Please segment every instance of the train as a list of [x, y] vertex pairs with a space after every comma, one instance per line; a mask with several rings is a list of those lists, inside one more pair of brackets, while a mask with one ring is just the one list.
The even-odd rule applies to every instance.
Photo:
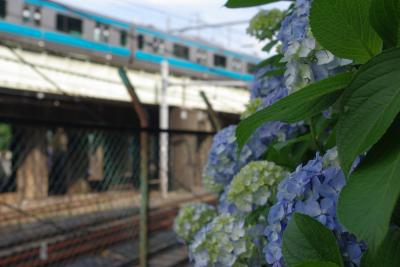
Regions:
[[170, 33], [148, 26], [132, 23], [98, 14], [54, 1], [48, 0], [0, 0], [0, 43], [8, 45], [21, 46], [25, 49], [30, 49], [58, 54], [63, 56], [103, 63], [115, 66], [125, 66], [129, 68], [151, 71], [159, 71], [160, 62], [168, 61], [173, 74], [197, 79], [224, 80], [239, 80], [248, 82], [253, 79], [253, 70], [260, 60], [256, 57], [249, 55], [232, 51], [206, 41]]

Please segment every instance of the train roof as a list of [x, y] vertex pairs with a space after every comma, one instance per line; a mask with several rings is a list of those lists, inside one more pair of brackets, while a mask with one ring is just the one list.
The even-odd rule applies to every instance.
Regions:
[[114, 18], [101, 14], [72, 6], [52, 0], [25, 0], [25, 3], [47, 7], [64, 12], [71, 12], [77, 15], [102, 23], [127, 30], [134, 26], [138, 33], [147, 34], [167, 40], [184, 44], [190, 46], [195, 47], [216, 53], [220, 53], [225, 55], [242, 59], [255, 64], [261, 61], [260, 59], [254, 56], [247, 54], [230, 50], [223, 47], [204, 40], [199, 40], [199, 38], [195, 38], [185, 35], [178, 35], [167, 32], [148, 25], [143, 25]]

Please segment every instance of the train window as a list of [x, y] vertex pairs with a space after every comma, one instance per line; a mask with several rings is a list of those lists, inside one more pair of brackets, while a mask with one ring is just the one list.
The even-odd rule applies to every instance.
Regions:
[[159, 54], [164, 54], [165, 47], [164, 40], [163, 40], [159, 38], [153, 38], [152, 47], [153, 52]]
[[93, 34], [94, 40], [98, 42], [103, 42], [107, 43], [109, 42], [110, 32], [109, 27], [106, 25], [100, 23], [96, 23], [96, 25]]
[[97, 23], [94, 30], [94, 36], [93, 36], [95, 41], [100, 42], [101, 38], [102, 31], [100, 26], [101, 25]]
[[6, 12], [7, 7], [6, 6], [6, 1], [4, 0], [0, 0], [0, 18], [4, 18], [6, 16], [7, 10]]
[[256, 64], [250, 63], [248, 63], [247, 66], [247, 72], [250, 73], [254, 73], [256, 68]]
[[41, 14], [41, 10], [40, 8], [36, 8], [33, 15], [33, 20], [36, 26], [40, 26], [41, 24], [42, 15]]
[[108, 26], [104, 26], [102, 34], [102, 41], [106, 43], [110, 42], [109, 41], [110, 35], [110, 30]]
[[75, 18], [59, 14], [57, 16], [57, 30], [67, 33], [72, 35], [81, 36], [82, 32], [82, 20]]
[[226, 66], [227, 60], [225, 56], [215, 54], [214, 57], [214, 66], [217, 67], [221, 67], [225, 68]]
[[30, 21], [31, 19], [31, 12], [29, 6], [24, 6], [22, 14], [23, 22], [26, 23]]
[[176, 57], [185, 59], [189, 59], [189, 48], [185, 46], [177, 44], [174, 44], [173, 51], [173, 55]]
[[143, 49], [144, 47], [144, 36], [140, 34], [139, 34], [137, 38], [137, 43], [138, 49]]
[[127, 39], [128, 41], [127, 36], [128, 38], [127, 33], [126, 31], [120, 31], [120, 45], [122, 46], [126, 46], [127, 44]]
[[195, 58], [196, 62], [197, 63], [203, 65], [207, 65], [208, 61], [208, 54], [206, 50], [201, 49], [197, 49]]
[[242, 72], [242, 62], [241, 60], [237, 58], [233, 58], [232, 63], [232, 69], [233, 71]]

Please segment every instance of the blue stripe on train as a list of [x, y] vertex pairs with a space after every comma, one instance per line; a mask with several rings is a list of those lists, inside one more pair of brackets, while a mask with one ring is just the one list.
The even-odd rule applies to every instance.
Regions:
[[71, 46], [93, 50], [100, 52], [109, 53], [116, 55], [125, 57], [131, 55], [130, 50], [122, 47], [104, 44], [85, 40], [81, 38], [72, 36], [71, 35], [53, 32], [48, 31], [44, 31], [31, 27], [11, 23], [4, 21], [0, 21], [0, 31], [9, 33], [15, 35], [38, 39], [43, 39], [50, 42], [58, 43], [63, 44], [67, 44]]
[[242, 74], [233, 72], [218, 68], [213, 68], [194, 63], [186, 60], [182, 60], [174, 58], [166, 57], [145, 52], [139, 50], [135, 52], [135, 57], [137, 60], [148, 61], [155, 63], [159, 63], [166, 59], [169, 63], [169, 64], [175, 67], [179, 68], [192, 70], [198, 72], [203, 72], [215, 75], [223, 76], [235, 79], [247, 81], [251, 81], [253, 78], [253, 76], [249, 74]]
[[[31, 27], [11, 23], [4, 21], [0, 21], [0, 32], [4, 32], [15, 35], [20, 36], [37, 39], [42, 39], [49, 42], [58, 43], [100, 52], [105, 53], [110, 53], [118, 56], [127, 57], [131, 55], [131, 51], [126, 48], [85, 40], [81, 38], [55, 32], [44, 31]], [[161, 56], [140, 51], [135, 52], [136, 59], [155, 63], [159, 63], [163, 60], [167, 60], [173, 67], [185, 69], [200, 72], [204, 72], [215, 75], [223, 76], [240, 80], [249, 81], [253, 79], [253, 76], [248, 74], [242, 74], [233, 72], [218, 68], [213, 68], [190, 62], [190, 61]]]
[[[174, 35], [138, 25], [135, 25], [136, 32], [148, 35], [175, 42], [202, 49], [215, 53], [220, 53], [225, 55], [243, 59], [256, 64], [260, 61], [258, 58], [248, 55], [214, 47], [194, 41], [179, 37]], [[40, 6], [44, 6], [58, 11], [65, 12], [71, 12], [83, 17], [102, 23], [116, 26], [127, 30], [131, 27], [129, 23], [124, 22], [109, 18], [82, 11], [72, 8], [70, 9], [61, 4], [44, 0], [25, 0], [26, 3]]]

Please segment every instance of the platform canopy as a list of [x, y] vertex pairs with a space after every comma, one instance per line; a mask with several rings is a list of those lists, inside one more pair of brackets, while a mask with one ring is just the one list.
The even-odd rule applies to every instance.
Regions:
[[[17, 49], [11, 49], [5, 46], [0, 46], [0, 87], [12, 89], [42, 93], [60, 94], [85, 98], [91, 98], [127, 102], [131, 100], [119, 76], [117, 68], [101, 64], [75, 59]], [[167, 99], [168, 105], [190, 109], [206, 109], [206, 105], [200, 95], [201, 90], [205, 92], [216, 111], [237, 114], [241, 113], [249, 99], [248, 89], [209, 84], [199, 84], [193, 85], [194, 81], [187, 78], [171, 77], [170, 81], [172, 85], [168, 89], [168, 95]], [[157, 73], [152, 73], [134, 70], [129, 70], [128, 75], [135, 88], [142, 103], [158, 105], [161, 85], [161, 76]], [[183, 86], [179, 84], [187, 84], [190, 86]]]

